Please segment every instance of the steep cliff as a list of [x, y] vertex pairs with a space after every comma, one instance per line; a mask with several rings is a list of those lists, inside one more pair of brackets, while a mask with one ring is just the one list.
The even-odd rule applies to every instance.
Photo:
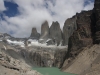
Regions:
[[74, 16], [73, 17], [66, 20], [64, 24], [63, 31], [63, 41], [64, 39], [63, 43], [64, 45], [68, 45], [68, 42], [69, 38], [77, 28], [76, 22], [77, 16], [76, 15]]
[[36, 28], [32, 28], [32, 30], [30, 38], [37, 39], [41, 38], [40, 37], [40, 34], [38, 33]]
[[99, 0], [95, 0], [95, 1], [92, 17], [91, 15], [93, 23], [92, 24], [92, 28], [94, 31], [93, 36], [94, 34], [93, 38], [94, 36], [94, 43], [95, 43], [99, 44], [100, 42], [100, 1]]
[[77, 30], [72, 33], [74, 34], [70, 36], [68, 45], [69, 57], [73, 57], [77, 55], [81, 50], [82, 47], [86, 47], [87, 46], [92, 45], [91, 29], [91, 21], [90, 17], [92, 13], [92, 11], [82, 11], [81, 13], [77, 14], [76, 13], [77, 18], [76, 22], [77, 26]]
[[23, 53], [21, 50], [21, 52], [26, 59], [27, 57], [27, 60], [31, 61], [29, 62], [36, 65], [34, 66], [45, 67], [56, 67], [60, 68], [62, 66], [64, 58], [66, 54], [67, 50], [67, 48], [61, 48], [63, 49], [59, 48], [53, 48], [49, 47], [51, 48], [41, 47], [28, 47], [27, 49], [29, 50], [23, 50]]
[[56, 21], [57, 22], [53, 22], [50, 28], [50, 38], [52, 39], [53, 43], [58, 45], [62, 43], [63, 39], [62, 41], [62, 32], [60, 28], [60, 24]]
[[41, 29], [41, 35], [39, 41], [39, 42], [43, 43], [47, 41], [49, 38], [49, 26], [47, 21], [46, 21], [42, 24]]
[[99, 44], [100, 42], [100, 21], [99, 23], [100, 19], [100, 0], [95, 0], [94, 9], [90, 11], [83, 11], [80, 13], [76, 14], [77, 19], [76, 22], [77, 28], [69, 38], [68, 45], [68, 51], [65, 57], [65, 59], [62, 69], [63, 71], [77, 74], [82, 75], [99, 75], [100, 73], [100, 67], [99, 69], [100, 63], [100, 59], [99, 61], [100, 54], [99, 49], [100, 45], [96, 45], [94, 44]]

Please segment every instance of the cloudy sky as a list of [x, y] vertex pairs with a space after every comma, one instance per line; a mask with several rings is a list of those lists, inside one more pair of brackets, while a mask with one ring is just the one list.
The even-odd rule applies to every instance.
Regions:
[[31, 31], [32, 27], [36, 27], [39, 33], [41, 30], [40, 31], [41, 27], [41, 24], [46, 20], [48, 21], [49, 25], [49, 27], [52, 23], [52, 21], [58, 21], [60, 24], [61, 28], [62, 28], [66, 19], [71, 17], [77, 13], [75, 12], [81, 12], [83, 10], [89, 10], [93, 9], [94, 4], [94, 0], [0, 0], [0, 32], [11, 34], [12, 36], [19, 37], [26, 37], [30, 36]]

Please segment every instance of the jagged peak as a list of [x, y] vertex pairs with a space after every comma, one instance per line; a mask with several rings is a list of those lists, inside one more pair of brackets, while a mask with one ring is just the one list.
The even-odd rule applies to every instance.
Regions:
[[58, 21], [53, 22], [55, 21], [53, 21], [51, 27], [49, 28], [54, 27], [59, 27], [60, 29], [60, 25]]
[[46, 20], [41, 24], [48, 24], [48, 21]]
[[36, 32], [37, 34], [37, 30], [34, 26], [32, 29], [32, 32]]

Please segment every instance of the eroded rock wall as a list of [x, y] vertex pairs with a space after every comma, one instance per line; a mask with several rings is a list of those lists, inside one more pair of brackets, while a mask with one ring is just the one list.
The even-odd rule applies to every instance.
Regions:
[[66, 20], [64, 24], [63, 31], [63, 45], [68, 45], [68, 42], [69, 38], [77, 28], [76, 19], [77, 21], [77, 16], [76, 15], [74, 16], [73, 17]]
[[28, 56], [28, 60], [32, 63], [33, 63], [37, 66], [44, 67], [55, 67], [53, 66], [60, 68], [62, 66], [64, 58], [66, 54], [67, 50], [67, 48], [60, 49], [58, 48], [51, 48], [37, 47], [30, 47], [24, 56], [28, 55], [26, 56]]

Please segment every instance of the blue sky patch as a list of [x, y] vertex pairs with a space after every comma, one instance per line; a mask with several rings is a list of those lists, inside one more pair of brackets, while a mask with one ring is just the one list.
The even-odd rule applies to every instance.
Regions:
[[17, 4], [10, 2], [4, 1], [4, 4], [7, 9], [8, 10], [2, 12], [7, 16], [10, 17], [17, 15], [19, 13], [17, 7], [19, 6]]
[[86, 0], [84, 4], [84, 6], [88, 5], [90, 2], [94, 2], [94, 0]]

